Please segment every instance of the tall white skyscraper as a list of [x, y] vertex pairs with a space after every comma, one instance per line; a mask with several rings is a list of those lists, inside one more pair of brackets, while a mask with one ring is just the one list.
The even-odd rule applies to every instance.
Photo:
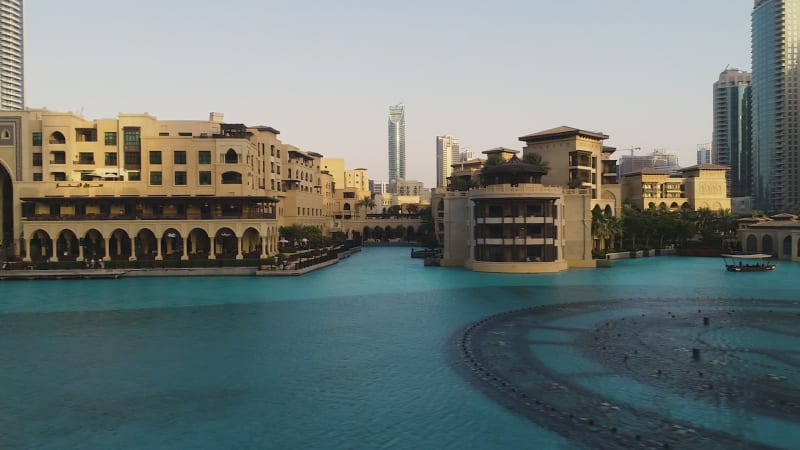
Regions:
[[751, 194], [755, 201], [755, 208], [769, 213], [795, 211], [800, 207], [800, 111], [797, 106], [800, 101], [800, 77], [798, 51], [800, 47], [800, 0], [755, 0], [752, 16], [752, 82], [751, 86], [752, 180]]
[[24, 63], [23, 40], [23, 0], [0, 0], [0, 110], [20, 110], [24, 108]]
[[452, 173], [452, 164], [458, 162], [460, 150], [459, 140], [450, 135], [442, 135], [436, 137], [436, 158], [437, 170], [436, 174], [437, 178], [437, 187], [447, 187], [447, 179]]
[[405, 179], [406, 175], [405, 136], [405, 123], [404, 106], [401, 104], [389, 107], [388, 128], [388, 158], [389, 168], [388, 172], [389, 178], [389, 182]]

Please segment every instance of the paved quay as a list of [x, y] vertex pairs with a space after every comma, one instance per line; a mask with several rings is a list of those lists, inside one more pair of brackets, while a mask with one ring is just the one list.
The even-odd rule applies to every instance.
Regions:
[[49, 279], [55, 280], [70, 279], [104, 279], [156, 277], [197, 277], [240, 276], [283, 277], [299, 276], [331, 266], [361, 250], [353, 249], [339, 255], [338, 259], [323, 262], [309, 267], [297, 268], [294, 264], [285, 269], [274, 267], [232, 267], [210, 268], [168, 268], [146, 269], [101, 269], [45, 270], [31, 269], [25, 270], [8, 270], [0, 271], [0, 280], [26, 280]]

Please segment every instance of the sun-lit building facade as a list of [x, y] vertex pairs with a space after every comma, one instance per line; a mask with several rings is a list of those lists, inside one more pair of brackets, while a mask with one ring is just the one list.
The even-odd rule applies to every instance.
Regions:
[[74, 114], [37, 110], [0, 112], [0, 201], [3, 247], [25, 258], [74, 261], [89, 258], [134, 260], [244, 258], [260, 259], [277, 252], [280, 225], [302, 222], [325, 226], [320, 187], [319, 155], [304, 152], [281, 143], [276, 128], [225, 123], [221, 114], [212, 113], [208, 121], [163, 121], [146, 114], [120, 114], [118, 118], [90, 121]]
[[756, 208], [764, 211], [775, 212], [800, 208], [800, 110], [797, 106], [800, 95], [800, 70], [798, 56], [800, 48], [800, 0], [755, 0], [752, 15], [752, 145], [752, 193]]

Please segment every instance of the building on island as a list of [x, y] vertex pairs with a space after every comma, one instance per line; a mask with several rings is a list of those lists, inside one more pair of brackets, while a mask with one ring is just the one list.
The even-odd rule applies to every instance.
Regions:
[[[616, 183], [614, 161], [608, 159], [615, 149], [602, 145], [607, 135], [568, 127], [559, 127], [519, 138], [526, 143], [522, 160], [518, 158], [519, 151], [500, 147], [483, 152], [488, 158], [500, 162], [486, 169], [480, 160], [461, 162], [454, 165], [450, 186], [459, 186], [459, 190], [436, 189], [431, 201], [437, 235], [443, 244], [442, 266], [463, 266], [475, 271], [515, 273], [541, 273], [562, 271], [570, 267], [595, 267], [591, 252], [593, 245], [591, 230], [592, 212], [595, 207], [610, 215], [617, 214], [620, 191]], [[541, 155], [541, 163], [527, 162], [536, 160], [530, 154]]]

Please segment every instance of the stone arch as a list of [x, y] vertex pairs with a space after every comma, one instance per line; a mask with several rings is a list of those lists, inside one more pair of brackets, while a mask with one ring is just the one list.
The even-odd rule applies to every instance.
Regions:
[[720, 211], [723, 209], [721, 203], [719, 202], [714, 202], [712, 209], [712, 210], [716, 211]]
[[106, 257], [107, 250], [105, 247], [105, 240], [102, 234], [99, 230], [93, 228], [86, 232], [83, 239], [84, 259], [97, 259]]
[[176, 228], [169, 228], [162, 233], [161, 242], [161, 255], [163, 259], [181, 259], [183, 248], [183, 242], [181, 234]]
[[14, 232], [14, 224], [13, 179], [10, 171], [6, 166], [4, 162], [0, 160], [0, 248], [7, 249], [6, 251], [14, 248], [14, 240], [16, 236]]
[[698, 209], [709, 209], [709, 204], [707, 202], [703, 202], [698, 205]]
[[613, 216], [613, 210], [611, 207], [611, 205], [606, 205], [605, 209], [604, 210], [604, 214], [607, 216]]
[[372, 237], [372, 229], [368, 226], [365, 225], [363, 228], [362, 235], [363, 239], [366, 240], [371, 239]]
[[668, 208], [666, 202], [662, 202], [659, 204], [659, 208], [663, 210], [666, 210]]
[[156, 258], [158, 251], [158, 241], [154, 232], [147, 228], [142, 228], [137, 233], [134, 239], [134, 253], [137, 259], [152, 260]]
[[792, 250], [792, 240], [791, 236], [786, 236], [783, 241], [782, 246], [782, 255], [788, 256], [791, 257], [793, 253]]
[[648, 205], [648, 209], [654, 209], [656, 208], [656, 204], [654, 202], [650, 202]]
[[59, 261], [76, 261], [80, 254], [80, 241], [76, 233], [69, 229], [63, 229], [58, 234], [56, 242], [56, 253], [57, 251]]
[[262, 252], [261, 237], [258, 231], [254, 227], [249, 227], [242, 233], [242, 256], [246, 259], [260, 259]]
[[203, 228], [193, 228], [187, 236], [187, 252], [189, 259], [207, 259], [210, 253], [211, 243], [208, 233]]
[[57, 145], [66, 143], [66, 140], [64, 134], [59, 131], [55, 131], [50, 135], [49, 140], [49, 144], [53, 144]]
[[670, 209], [679, 209], [680, 207], [677, 202], [673, 202], [670, 206]]
[[224, 156], [225, 164], [238, 164], [239, 160], [239, 156], [235, 149], [231, 148], [229, 149], [228, 149]]
[[601, 197], [602, 199], [612, 201], [616, 203], [616, 196], [612, 191], [608, 190], [603, 190]]
[[133, 254], [131, 246], [131, 240], [126, 230], [120, 229], [116, 229], [111, 234], [109, 240], [109, 247], [108, 251], [110, 259], [115, 260], [128, 260]]
[[216, 258], [231, 259], [235, 259], [238, 254], [238, 240], [234, 231], [227, 227], [222, 227], [215, 233], [214, 242], [214, 253]]
[[601, 214], [602, 212], [602, 207], [601, 209], [600, 205], [594, 205], [596, 206], [592, 209], [592, 213], [595, 214]]
[[774, 252], [773, 245], [773, 240], [771, 236], [769, 235], [764, 235], [762, 238], [762, 250], [764, 253], [768, 253], [770, 254]]
[[417, 234], [415, 228], [410, 225], [406, 227], [406, 237], [408, 241], [415, 241], [417, 238]]
[[750, 252], [757, 252], [758, 250], [758, 240], [756, 236], [751, 234], [746, 238], [745, 245], [745, 251]]
[[348, 203], [344, 203], [343, 208], [344, 211], [351, 211], [351, 205]]
[[221, 184], [242, 184], [242, 177], [241, 173], [233, 171], [230, 171], [222, 173], [221, 178]]
[[48, 232], [42, 229], [38, 229], [32, 233], [29, 239], [28, 247], [30, 250], [29, 258], [34, 261], [43, 261], [52, 257], [54, 252], [52, 240]]

